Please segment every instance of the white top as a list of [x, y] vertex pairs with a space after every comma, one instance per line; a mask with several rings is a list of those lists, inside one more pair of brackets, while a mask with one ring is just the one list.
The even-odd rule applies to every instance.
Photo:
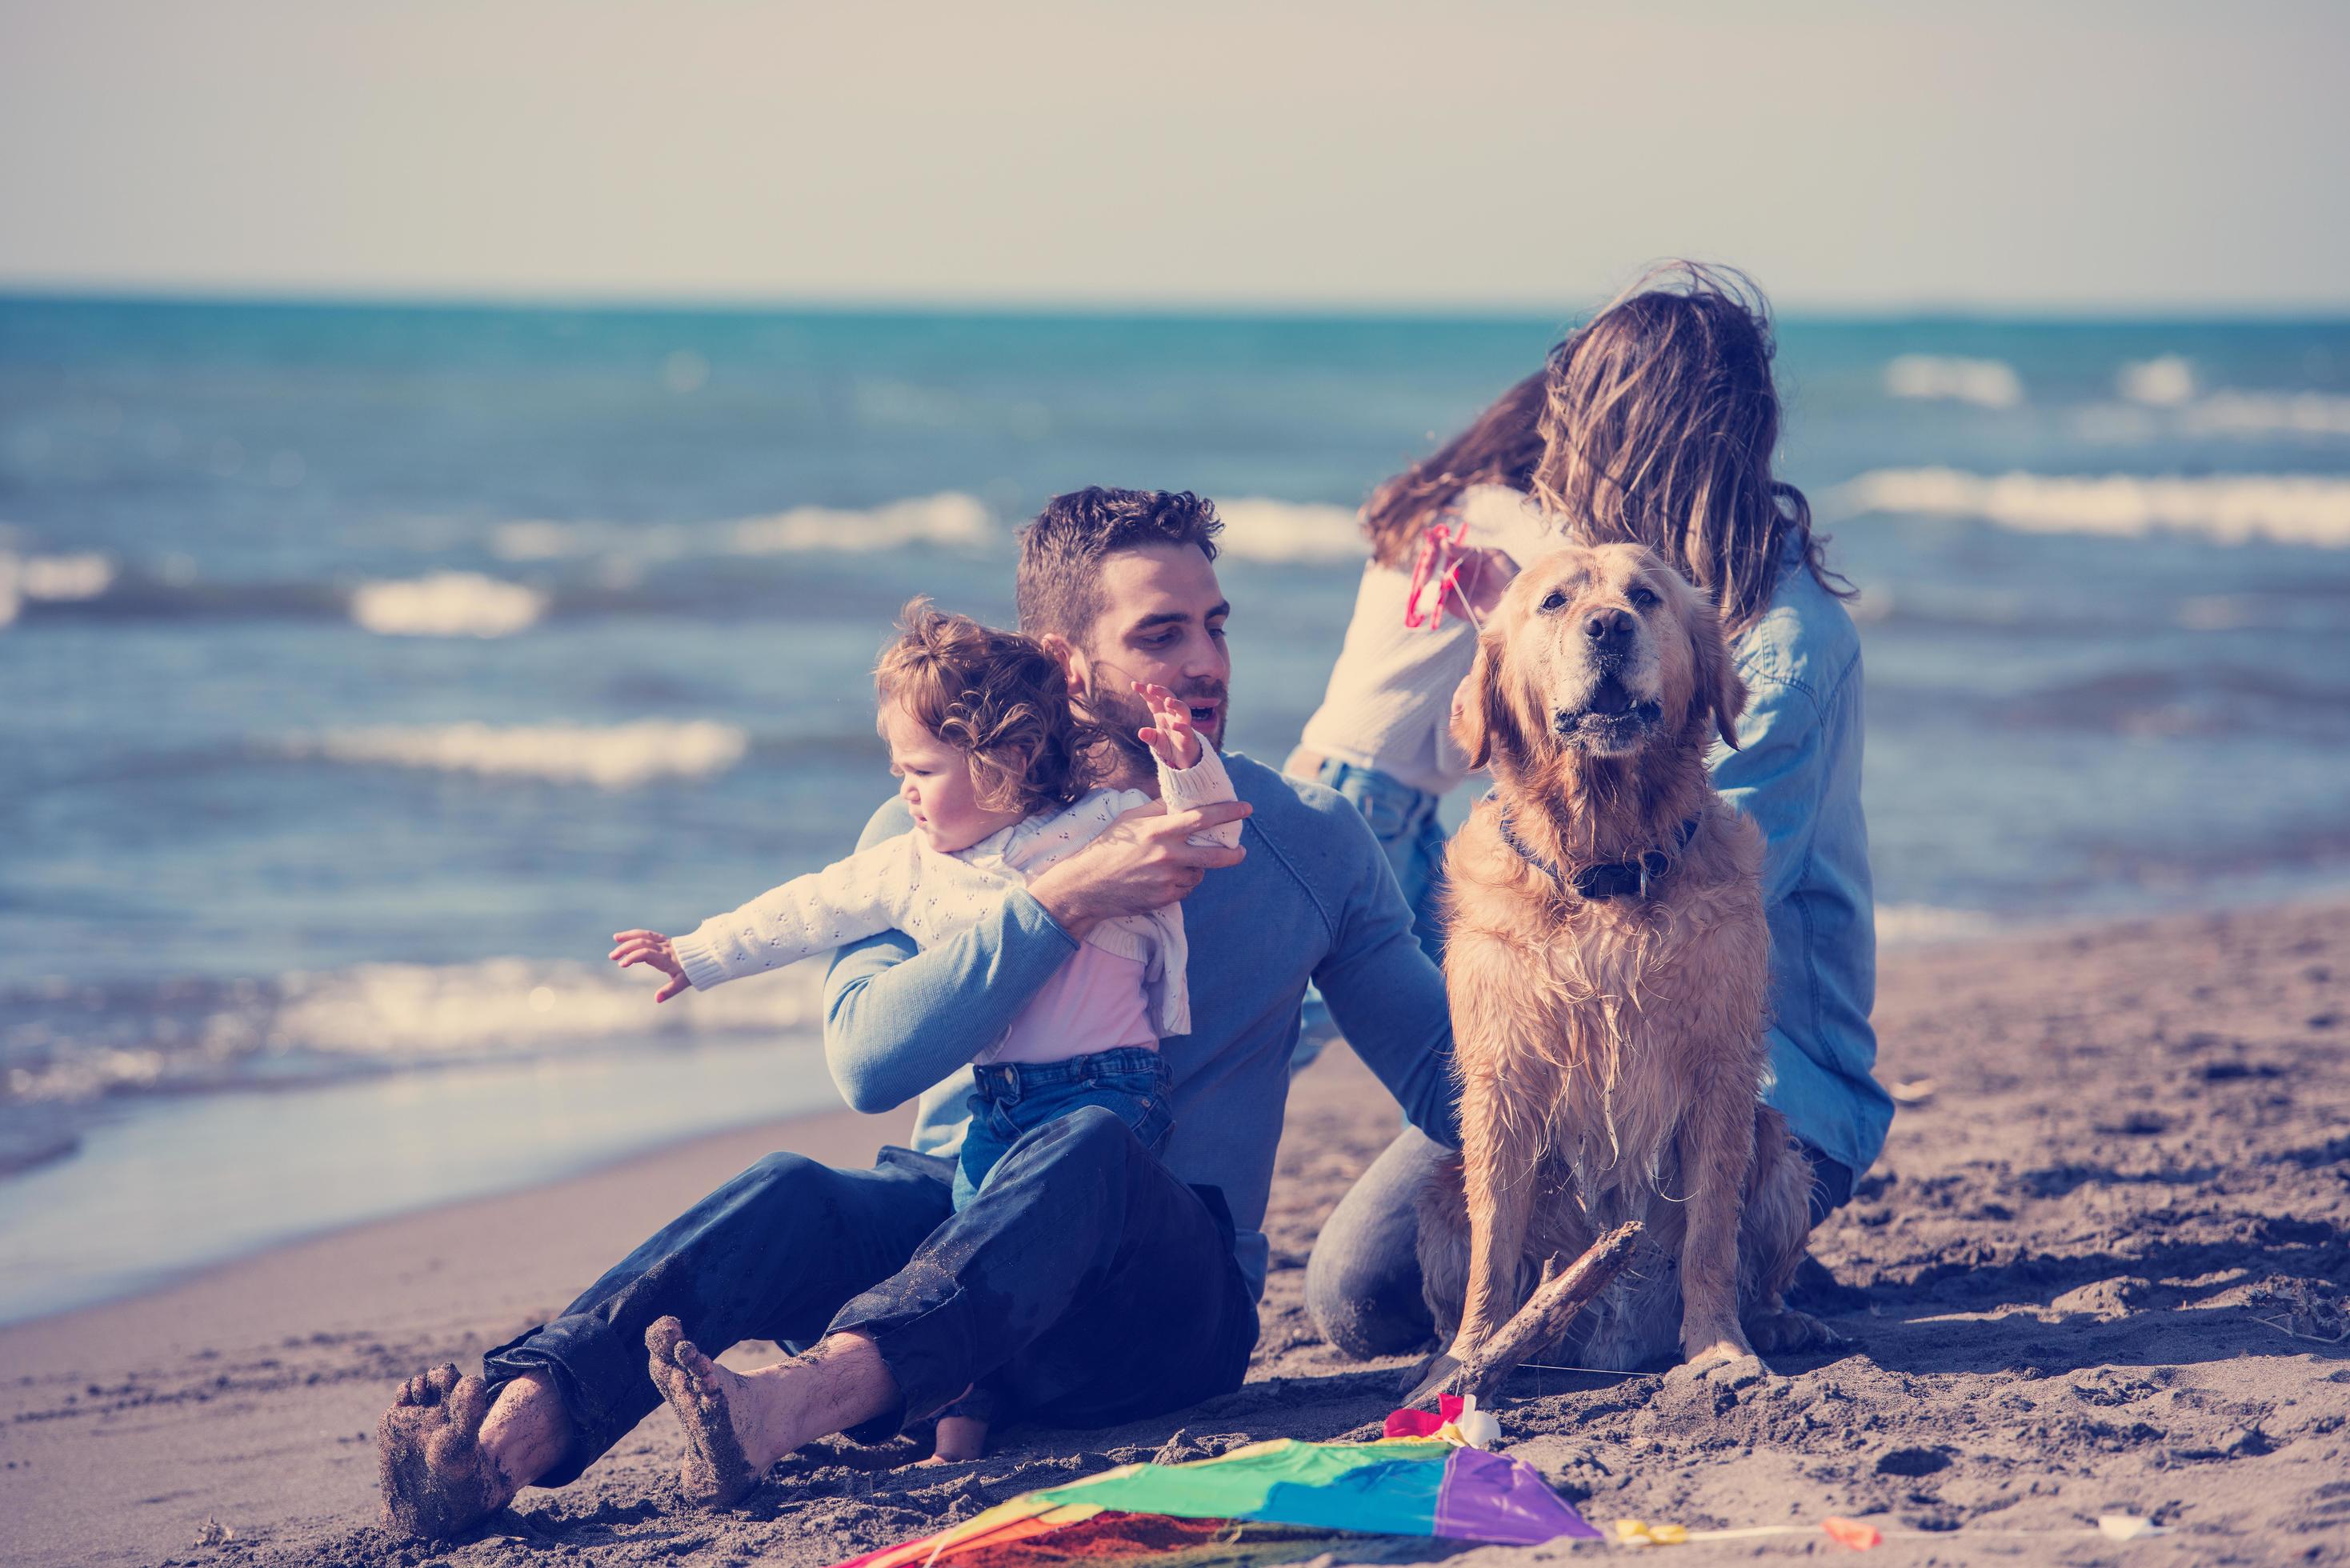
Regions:
[[[1439, 628], [1406, 626], [1411, 583], [1409, 571], [1367, 562], [1353, 615], [1323, 703], [1305, 725], [1300, 742], [1307, 750], [1383, 773], [1414, 788], [1441, 796], [1467, 777], [1467, 759], [1450, 734], [1451, 700], [1473, 662], [1477, 630], [1450, 600]], [[1523, 566], [1559, 541], [1557, 534], [1529, 496], [1503, 485], [1480, 485], [1465, 490], [1446, 514], [1468, 522], [1468, 544], [1501, 550]]]
[[[917, 831], [895, 836], [813, 874], [797, 877], [675, 940], [674, 952], [692, 986], [703, 990], [891, 929], [901, 930], [924, 948], [973, 927], [1009, 890], [1090, 842], [1126, 812], [1151, 804], [1144, 791], [1096, 789], [1067, 807], [1030, 816], [951, 855], [934, 850]], [[1137, 964], [1151, 1020], [1160, 1035], [1190, 1033], [1185, 942], [1180, 904], [1104, 921], [1088, 931], [1084, 942]], [[1159, 768], [1160, 793], [1170, 813], [1236, 797], [1216, 749], [1202, 739], [1201, 761], [1191, 769]], [[1201, 831], [1192, 841], [1237, 846], [1240, 822]], [[1071, 1041], [1063, 1056], [1080, 1054], [1124, 1043], [1097, 1039]], [[1022, 1060], [1049, 1060], [1028, 1053]]]

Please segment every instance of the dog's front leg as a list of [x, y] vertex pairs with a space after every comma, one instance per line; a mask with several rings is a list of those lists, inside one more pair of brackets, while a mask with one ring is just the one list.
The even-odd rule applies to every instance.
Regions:
[[1682, 1298], [1681, 1346], [1685, 1359], [1694, 1366], [1735, 1360], [1753, 1355], [1740, 1324], [1738, 1310], [1738, 1243], [1742, 1200], [1754, 1147], [1754, 1098], [1752, 1086], [1721, 1072], [1703, 1084], [1679, 1137], [1679, 1164], [1689, 1191], [1680, 1260]]
[[1464, 1196], [1471, 1227], [1471, 1261], [1464, 1308], [1451, 1353], [1464, 1358], [1516, 1312], [1520, 1272], [1532, 1204], [1534, 1161], [1523, 1153], [1529, 1141], [1511, 1128], [1507, 1094], [1491, 1075], [1479, 1075], [1464, 1081], [1461, 1116]]

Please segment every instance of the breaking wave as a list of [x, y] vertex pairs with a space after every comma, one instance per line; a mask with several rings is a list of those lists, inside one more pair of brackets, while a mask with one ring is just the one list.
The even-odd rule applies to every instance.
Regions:
[[609, 726], [556, 724], [498, 728], [476, 722], [420, 727], [378, 726], [332, 731], [287, 742], [288, 755], [347, 763], [385, 765], [595, 785], [610, 791], [633, 788], [662, 777], [704, 777], [724, 772], [741, 762], [748, 748], [743, 730], [715, 722], [646, 720]]
[[975, 497], [956, 491], [864, 508], [793, 507], [775, 514], [712, 523], [634, 524], [608, 521], [517, 520], [498, 524], [491, 535], [491, 551], [504, 561], [533, 562], [601, 556], [659, 560], [691, 556], [758, 556], [827, 552], [861, 554], [927, 545], [958, 549], [984, 549], [1005, 537], [989, 509]]
[[379, 635], [400, 636], [496, 638], [524, 630], [538, 620], [546, 607], [545, 596], [530, 588], [470, 572], [442, 572], [419, 579], [363, 583], [351, 594], [350, 615], [358, 625]]
[[116, 576], [113, 566], [106, 556], [89, 553], [63, 556], [23, 556], [0, 550], [0, 628], [15, 622], [26, 601], [70, 603], [96, 599], [105, 594]]
[[0, 988], [6, 1023], [0, 1024], [0, 1105], [70, 1105], [114, 1095], [225, 1086], [435, 1064], [531, 1056], [643, 1042], [804, 1033], [820, 1026], [822, 960], [712, 992], [692, 992], [656, 1008], [652, 980], [599, 964], [498, 958], [464, 964], [374, 963], [334, 971], [246, 981], [194, 980], [84, 982], [65, 979]]
[[1245, 497], [1215, 503], [1225, 525], [1219, 541], [1221, 551], [1239, 559], [1274, 564], [1361, 560], [1368, 551], [1355, 509], [1333, 504], [1284, 502], [1262, 498]]
[[1945, 468], [1873, 470], [1838, 488], [1832, 496], [1835, 511], [1846, 517], [1868, 513], [1976, 518], [2018, 532], [2139, 536], [2164, 531], [2187, 534], [2230, 545], [2256, 541], [2338, 548], [2350, 546], [2350, 478], [2303, 474], [2178, 476], [2056, 476], [2018, 472], [1990, 476]]
[[2024, 401], [2023, 383], [2013, 368], [2001, 360], [1908, 353], [1896, 358], [1887, 365], [1883, 380], [1888, 394], [1905, 399], [1957, 400], [1988, 408], [2011, 408]]

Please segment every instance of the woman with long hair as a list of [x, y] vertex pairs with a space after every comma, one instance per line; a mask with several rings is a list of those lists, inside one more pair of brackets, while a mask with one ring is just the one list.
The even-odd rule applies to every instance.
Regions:
[[[1436, 816], [1442, 797], [1468, 775], [1467, 759], [1448, 731], [1450, 703], [1475, 653], [1474, 617], [1491, 603], [1516, 568], [1504, 553], [1543, 531], [1528, 489], [1544, 446], [1537, 424], [1544, 406], [1545, 374], [1539, 371], [1515, 383], [1441, 448], [1378, 487], [1362, 513], [1370, 550], [1342, 649], [1321, 706], [1308, 722], [1285, 769], [1291, 776], [1328, 785], [1357, 805], [1375, 830], [1416, 917], [1416, 932], [1432, 957], [1440, 956], [1441, 936], [1436, 910], [1445, 836]], [[1463, 565], [1448, 587], [1414, 571], [1430, 530], [1466, 524], [1468, 544], [1453, 554]]]
[[[1861, 801], [1862, 673], [1858, 636], [1842, 602], [1853, 590], [1829, 568], [1803, 493], [1773, 474], [1782, 410], [1771, 369], [1774, 350], [1766, 303], [1750, 281], [1730, 270], [1679, 262], [1652, 271], [1551, 353], [1536, 421], [1542, 450], [1526, 480], [1545, 514], [1579, 544], [1637, 543], [1655, 551], [1718, 607], [1750, 699], [1735, 750], [1721, 749], [1711, 764], [1715, 785], [1764, 832], [1763, 892], [1771, 934], [1772, 1080], [1764, 1097], [1785, 1116], [1814, 1170], [1814, 1223], [1848, 1199], [1853, 1181], [1880, 1153], [1893, 1106], [1875, 1079], [1873, 897]], [[1308, 1266], [1307, 1303], [1326, 1338], [1353, 1355], [1392, 1354], [1425, 1340], [1433, 1328], [1419, 1296], [1412, 1212], [1437, 1147], [1414, 1133], [1386, 1150], [1330, 1218]]]

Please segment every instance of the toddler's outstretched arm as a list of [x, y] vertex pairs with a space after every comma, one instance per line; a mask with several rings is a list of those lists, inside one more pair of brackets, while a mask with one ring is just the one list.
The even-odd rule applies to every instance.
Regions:
[[817, 873], [795, 878], [734, 910], [704, 921], [693, 931], [673, 939], [648, 929], [619, 933], [611, 959], [622, 967], [645, 963], [672, 977], [654, 999], [665, 1001], [690, 987], [704, 990], [747, 974], [764, 972], [895, 928], [922, 941], [931, 936], [932, 919], [1002, 896], [1003, 888], [980, 871], [947, 857], [923, 854], [911, 833], [880, 842]]

